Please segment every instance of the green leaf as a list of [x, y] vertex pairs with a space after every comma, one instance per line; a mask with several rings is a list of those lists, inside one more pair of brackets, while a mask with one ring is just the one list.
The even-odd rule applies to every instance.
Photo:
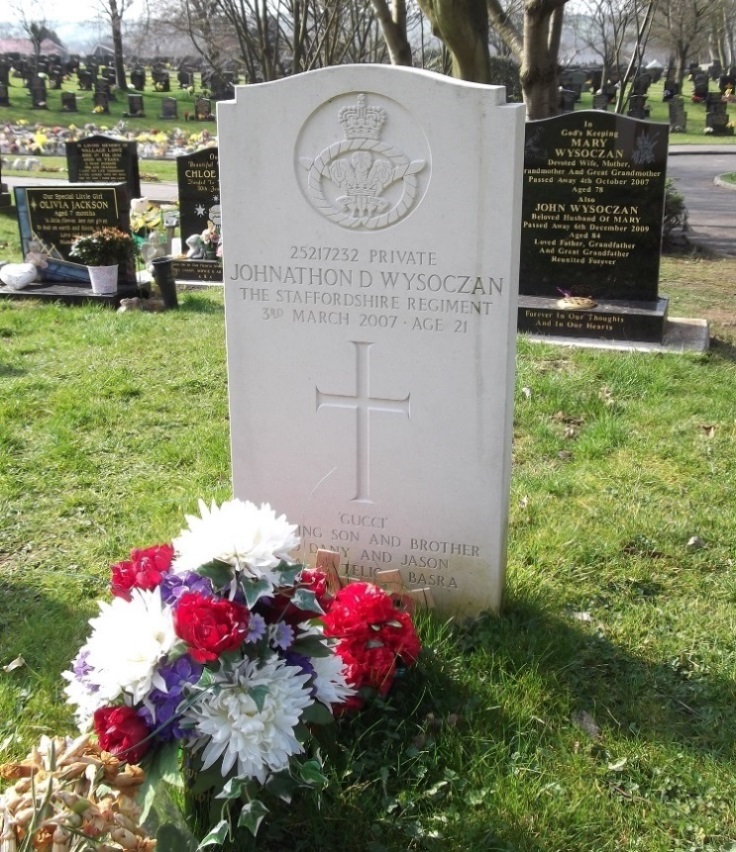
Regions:
[[327, 779], [322, 770], [322, 765], [320, 761], [316, 759], [309, 759], [300, 768], [299, 773], [302, 780], [307, 784], [313, 787], [320, 789], [324, 788], [327, 783]]
[[264, 708], [266, 698], [269, 693], [268, 687], [264, 685], [257, 686], [251, 687], [248, 690], [248, 695], [253, 698], [259, 712], [262, 712]]
[[296, 579], [305, 566], [302, 564], [289, 565], [282, 561], [279, 566], [285, 566], [280, 569], [280, 585], [291, 587], [295, 585]]
[[203, 849], [207, 846], [217, 844], [223, 844], [229, 833], [229, 824], [227, 820], [221, 820], [212, 831], [210, 831], [200, 843], [197, 848], [197, 852]]
[[244, 790], [248, 788], [249, 780], [236, 777], [231, 777], [226, 783], [220, 792], [218, 792], [215, 798], [220, 799], [232, 799], [239, 798]]
[[210, 579], [216, 589], [220, 589], [229, 584], [233, 578], [233, 567], [226, 563], [215, 560], [199, 567], [196, 572], [202, 576]]
[[264, 786], [266, 790], [286, 803], [290, 804], [292, 800], [294, 792], [298, 789], [299, 785], [291, 776], [288, 770], [269, 776]]
[[323, 614], [325, 612], [318, 602], [314, 591], [304, 588], [297, 588], [294, 593], [292, 599], [292, 603], [298, 608], [302, 610], [319, 614]]
[[249, 609], [252, 609], [261, 597], [270, 594], [271, 588], [269, 582], [264, 578], [257, 580], [243, 580], [242, 587], [245, 594], [247, 604]]
[[298, 639], [293, 643], [292, 648], [294, 651], [308, 657], [326, 657], [330, 656], [334, 653], [322, 639], [314, 635], [308, 635]]
[[269, 811], [261, 801], [256, 799], [249, 802], [243, 806], [240, 813], [237, 825], [248, 829], [255, 838], [262, 821]]
[[308, 706], [303, 712], [301, 717], [302, 721], [308, 724], [325, 725], [331, 724], [334, 720], [333, 714], [325, 705], [316, 700], [312, 705]]

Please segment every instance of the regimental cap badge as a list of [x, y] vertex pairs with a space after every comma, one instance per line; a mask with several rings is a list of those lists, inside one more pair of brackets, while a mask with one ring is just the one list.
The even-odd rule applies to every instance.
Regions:
[[[412, 158], [396, 146], [380, 139], [385, 125], [390, 126], [392, 134], [396, 133], [396, 105], [386, 98], [389, 108], [367, 103], [368, 97], [363, 92], [356, 94], [356, 101], [341, 108], [336, 117], [345, 137], [328, 145], [315, 156], [303, 156], [298, 159], [306, 175], [302, 187], [308, 200], [319, 213], [334, 223], [353, 230], [373, 230], [390, 226], [404, 218], [417, 204], [426, 188], [428, 165], [426, 157]], [[421, 184], [418, 176], [423, 172], [427, 175]]]
[[357, 104], [342, 108], [337, 118], [344, 129], [346, 139], [366, 139], [379, 140], [382, 127], [386, 119], [386, 111], [380, 107], [372, 106], [366, 106], [366, 95], [362, 93], [357, 96]]

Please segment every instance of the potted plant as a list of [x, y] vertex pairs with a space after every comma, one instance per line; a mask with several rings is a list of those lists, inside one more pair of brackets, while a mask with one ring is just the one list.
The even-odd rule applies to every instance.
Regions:
[[88, 267], [93, 293], [104, 295], [115, 293], [117, 289], [118, 269], [120, 264], [126, 265], [134, 256], [134, 241], [130, 234], [116, 227], [104, 227], [93, 232], [76, 238], [69, 253], [70, 257], [79, 261]]

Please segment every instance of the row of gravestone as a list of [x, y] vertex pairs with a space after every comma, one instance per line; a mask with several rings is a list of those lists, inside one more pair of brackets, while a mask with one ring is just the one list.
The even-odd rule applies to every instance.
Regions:
[[[30, 200], [28, 205], [18, 205], [19, 223], [27, 243], [32, 233], [40, 238], [57, 262], [70, 262], [69, 251], [73, 238], [89, 226], [89, 206], [85, 202], [90, 190], [81, 185], [97, 186], [116, 185], [115, 204], [99, 205], [104, 224], [128, 228], [130, 199], [141, 197], [140, 173], [137, 143], [100, 135], [66, 143], [67, 169], [71, 186], [64, 188], [55, 187], [47, 191], [49, 198], [59, 203], [46, 203], [46, 196], [35, 198], [38, 192], [29, 188], [22, 197]], [[220, 230], [219, 199], [219, 160], [217, 147], [210, 147], [177, 158], [180, 238], [188, 256], [177, 261], [176, 276], [184, 280], [222, 281], [221, 262], [216, 254]], [[101, 223], [95, 219], [94, 226]]]
[[[600, 111], [582, 111], [526, 125], [520, 293], [531, 300], [519, 313], [520, 328], [545, 334], [634, 338], [661, 342], [667, 305], [657, 295], [668, 138], [667, 125], [632, 119]], [[177, 158], [181, 237], [192, 260], [210, 261], [219, 233], [219, 161], [217, 148], [209, 148]], [[127, 183], [130, 197], [141, 197], [137, 143], [101, 136], [67, 143], [67, 163], [70, 182]], [[563, 309], [563, 320], [557, 320], [556, 301], [567, 298], [594, 302], [598, 310], [571, 324]], [[205, 264], [178, 270], [178, 277], [221, 281], [221, 266]]]
[[[197, 97], [193, 101], [193, 108], [191, 112], [187, 111], [185, 118], [200, 121], [214, 121], [211, 98]], [[144, 97], [139, 94], [127, 94], [127, 111], [123, 116], [133, 118], [145, 118]], [[92, 96], [92, 111], [99, 114], [109, 114], [109, 103], [116, 99], [111, 92], [95, 91]], [[160, 104], [160, 118], [164, 120], [178, 120], [178, 101], [173, 96], [156, 101]], [[61, 111], [75, 113], [79, 110], [78, 96], [74, 92], [62, 91], [60, 95]], [[32, 104], [34, 109], [48, 109], [47, 91], [41, 80], [41, 85], [31, 89]], [[0, 84], [0, 107], [11, 107], [10, 92], [8, 87]]]

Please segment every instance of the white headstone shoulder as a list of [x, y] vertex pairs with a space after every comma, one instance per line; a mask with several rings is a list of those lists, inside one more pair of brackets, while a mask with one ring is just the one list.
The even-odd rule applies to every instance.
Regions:
[[503, 88], [464, 83], [424, 71], [365, 65], [324, 69], [272, 83], [236, 88], [235, 101], [217, 104], [234, 490], [238, 497], [267, 502], [300, 526], [304, 561], [312, 561], [318, 548], [338, 550], [343, 574], [369, 580], [377, 570], [398, 568], [407, 587], [430, 587], [439, 609], [463, 615], [499, 607], [503, 590], [511, 447], [524, 113], [522, 105], [506, 104]]

